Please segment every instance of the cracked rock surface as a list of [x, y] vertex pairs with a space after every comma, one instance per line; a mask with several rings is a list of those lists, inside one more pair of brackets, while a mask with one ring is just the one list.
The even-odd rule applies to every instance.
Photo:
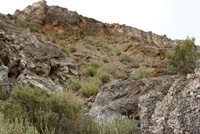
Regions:
[[45, 42], [39, 39], [34, 35], [28, 32], [24, 29], [20, 27], [12, 21], [6, 16], [0, 13], [0, 73], [0, 86], [3, 87], [8, 86], [6, 87], [11, 87], [17, 84], [22, 84], [20, 85], [28, 84], [36, 86], [44, 89], [49, 91], [53, 91], [57, 89], [62, 89], [61, 83], [65, 82], [67, 78], [73, 75], [78, 75], [79, 73], [72, 59], [69, 57], [58, 48], [53, 43], [49, 42]]

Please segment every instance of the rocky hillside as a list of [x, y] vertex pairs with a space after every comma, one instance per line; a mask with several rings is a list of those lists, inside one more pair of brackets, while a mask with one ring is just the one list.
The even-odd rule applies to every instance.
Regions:
[[61, 83], [65, 82], [67, 78], [68, 78], [72, 75], [79, 75], [78, 71], [72, 59], [60, 50], [56, 45], [51, 42], [45, 42], [39, 39], [34, 35], [22, 28], [12, 21], [6, 16], [0, 13], [0, 73], [0, 84], [1, 88], [5, 87], [9, 89], [15, 85], [20, 84], [24, 85], [25, 84], [30, 84], [44, 89], [50, 91], [57, 89], [62, 89]]
[[[141, 66], [145, 66], [149, 68], [149, 73], [152, 77], [165, 75], [171, 73], [166, 70], [166, 63], [164, 55], [164, 51], [172, 48], [174, 44], [182, 42], [177, 40], [172, 40], [166, 37], [166, 35], [161, 36], [150, 32], [145, 32], [141, 30], [127, 26], [123, 25], [115, 24], [105, 24], [90, 18], [84, 17], [80, 15], [76, 12], [70, 11], [68, 9], [55, 6], [48, 6], [45, 1], [40, 1], [30, 6], [26, 7], [23, 11], [16, 11], [14, 15], [18, 16], [18, 18], [35, 26], [43, 30], [38, 32], [39, 31], [33, 32], [43, 40], [49, 40], [55, 43], [59, 48], [67, 50], [73, 54], [69, 55], [79, 64], [81, 72], [84, 72], [87, 65], [91, 60], [100, 60], [105, 59], [108, 64], [115, 70], [113, 71], [119, 70], [129, 76], [132, 72], [136, 71]], [[115, 77], [113, 74], [113, 80]]]
[[[165, 56], [165, 51], [171, 50], [175, 44], [181, 44], [182, 40], [171, 40], [165, 35], [160, 36], [151, 32], [147, 32], [128, 26], [116, 24], [106, 24], [96, 20], [82, 16], [77, 13], [61, 7], [55, 6], [48, 6], [46, 1], [39, 1], [27, 7], [22, 11], [17, 10], [13, 15], [6, 15], [0, 14], [0, 92], [5, 91], [9, 94], [13, 87], [17, 85], [27, 85], [35, 86], [48, 91], [50, 93], [56, 90], [71, 90], [84, 102], [85, 106], [83, 114], [92, 117], [96, 123], [100, 124], [108, 122], [112, 118], [134, 120], [137, 127], [137, 132], [144, 134], [196, 134], [200, 133], [200, 120], [199, 84], [200, 72], [197, 68], [195, 74], [191, 74], [185, 79], [167, 70], [167, 64]], [[0, 93], [0, 99], [4, 100], [1, 95]]]

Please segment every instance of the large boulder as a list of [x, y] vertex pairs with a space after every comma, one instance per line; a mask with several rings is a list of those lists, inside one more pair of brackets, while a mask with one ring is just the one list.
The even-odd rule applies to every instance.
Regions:
[[70, 57], [69, 57], [58, 48], [57, 49], [56, 45], [50, 42], [45, 42], [39, 39], [34, 35], [28, 32], [22, 28], [17, 25], [6, 16], [0, 13], [0, 73], [1, 71], [0, 78], [0, 85], [8, 85], [13, 86], [17, 84], [30, 84], [35, 86], [40, 87], [49, 91], [51, 90], [62, 89], [61, 83], [65, 82], [67, 78], [73, 75], [78, 75], [79, 73], [74, 63]]
[[111, 118], [115, 117], [128, 116], [134, 116], [135, 120], [139, 120], [139, 109], [138, 105], [140, 96], [141, 96], [148, 93], [159, 93], [158, 98], [160, 97], [160, 98], [165, 96], [170, 87], [174, 82], [177, 77], [175, 76], [164, 76], [162, 77], [153, 78], [147, 79], [135, 80], [127, 79], [129, 80], [119, 82], [112, 85], [108, 87], [103, 88], [97, 95], [96, 99], [90, 110], [89, 115], [93, 117], [94, 118], [96, 122], [100, 123], [105, 122]]

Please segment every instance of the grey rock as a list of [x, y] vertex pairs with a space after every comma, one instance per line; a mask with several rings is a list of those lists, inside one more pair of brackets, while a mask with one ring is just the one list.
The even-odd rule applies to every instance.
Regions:
[[146, 79], [137, 80], [139, 81], [128, 79], [129, 80], [119, 82], [108, 87], [103, 88], [97, 95], [96, 99], [89, 113], [89, 115], [93, 117], [94, 118], [96, 122], [100, 123], [105, 122], [110, 118], [114, 117], [113, 116], [117, 117], [124, 116], [134, 116], [137, 120], [139, 116], [139, 109], [138, 104], [140, 96], [147, 93], [152, 92], [160, 92], [161, 95], [166, 95], [166, 94], [170, 87], [172, 85], [176, 78], [175, 76], [164, 76], [162, 77]]
[[[141, 132], [144, 134], [181, 134], [179, 133], [188, 134], [196, 134], [200, 133], [200, 98], [199, 100], [200, 92], [200, 76], [199, 74], [200, 70], [196, 70], [195, 74], [191, 74], [189, 78], [186, 80], [182, 79], [177, 79], [170, 88], [165, 96], [164, 97], [162, 93], [152, 94], [148, 93], [140, 97], [139, 106], [141, 110], [140, 109], [141, 128]], [[159, 96], [157, 97], [155, 99], [155, 96]]]
[[[62, 89], [61, 84], [65, 82], [71, 75], [80, 75], [72, 59], [65, 54], [57, 47], [53, 43], [49, 42], [44, 42], [39, 39], [34, 35], [22, 28], [17, 26], [17, 25], [2, 14], [0, 14], [0, 26], [2, 29], [0, 32], [1, 39], [0, 42], [0, 58], [2, 66], [4, 71], [1, 72], [0, 83], [5, 83], [3, 84], [9, 83], [9, 85], [23, 84], [30, 84], [44, 89], [49, 91], [53, 91]], [[42, 8], [37, 4], [33, 4], [33, 8]], [[46, 3], [42, 0], [39, 5]], [[43, 16], [37, 16], [41, 18]], [[26, 12], [29, 13], [28, 9]], [[7, 71], [4, 69], [7, 68]]]

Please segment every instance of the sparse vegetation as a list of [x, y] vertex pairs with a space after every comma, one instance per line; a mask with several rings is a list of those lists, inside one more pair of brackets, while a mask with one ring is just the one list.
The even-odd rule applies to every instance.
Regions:
[[149, 76], [149, 72], [150, 72], [148, 68], [143, 66], [140, 66], [137, 73], [131, 76], [132, 79], [137, 80], [143, 78], [147, 78]]
[[160, 62], [160, 58], [158, 57], [154, 58], [156, 57], [152, 57], [148, 59], [150, 60], [149, 61], [150, 67], [157, 67], [158, 63]]
[[82, 85], [81, 93], [84, 97], [88, 97], [96, 95], [100, 90], [100, 87], [94, 82], [86, 82], [88, 83], [84, 83], [83, 87]]
[[75, 45], [71, 44], [68, 46], [68, 50], [72, 53], [76, 52], [77, 50]]
[[89, 62], [90, 66], [97, 68], [99, 68], [101, 65], [100, 61], [96, 59], [94, 59], [90, 60], [90, 64]]
[[83, 82], [82, 82], [81, 86], [82, 86], [80, 91], [81, 91], [82, 96], [87, 97], [93, 96], [97, 94], [100, 90], [100, 88], [102, 84], [102, 81], [98, 78], [100, 77], [89, 77]]
[[6, 89], [7, 88], [1, 87], [0, 88], [0, 100], [4, 100], [8, 99], [9, 95]]
[[133, 119], [124, 118], [116, 119], [114, 116], [114, 118], [109, 120], [106, 124], [97, 125], [99, 124], [97, 124], [90, 118], [85, 119], [84, 122], [79, 122], [78, 128], [77, 126], [76, 129], [77, 134], [136, 134], [136, 127]]
[[62, 52], [64, 52], [68, 57], [70, 55], [69, 51], [64, 47], [61, 48]]
[[100, 71], [105, 71], [109, 73], [113, 72], [112, 71], [112, 69], [110, 65], [108, 64], [103, 64], [100, 69]]
[[32, 25], [19, 19], [18, 18], [17, 16], [9, 14], [6, 15], [12, 20], [15, 20], [16, 22], [17, 23], [22, 27], [26, 29], [31, 32], [39, 32], [40, 30], [41, 29], [37, 26]]
[[97, 69], [93, 67], [88, 67], [86, 71], [86, 76], [91, 76], [92, 77], [96, 75], [97, 73]]
[[183, 45], [175, 45], [175, 46], [172, 51], [173, 52], [166, 52], [166, 56], [168, 64], [168, 65], [167, 69], [174, 72], [178, 72], [181, 75], [187, 75], [189, 73], [193, 73], [195, 68], [196, 68], [196, 61], [199, 54], [196, 49], [195, 44], [195, 38], [191, 38], [187, 37], [183, 42]]
[[115, 73], [116, 77], [119, 79], [126, 79], [127, 77], [127, 75], [121, 71], [117, 70]]
[[123, 51], [122, 48], [122, 46], [118, 46], [115, 48], [115, 52], [117, 56], [121, 55]]
[[64, 85], [64, 88], [69, 91], [78, 91], [81, 87], [81, 85], [79, 79], [74, 76], [72, 76], [72, 77], [68, 79]]
[[139, 62], [138, 61], [135, 61], [126, 63], [125, 64], [132, 68], [138, 68], [139, 66]]
[[110, 58], [106, 55], [103, 55], [101, 58], [104, 63], [108, 63], [109, 59]]
[[[25, 120], [19, 119], [17, 118], [13, 121], [8, 120], [4, 119], [3, 113], [2, 115], [0, 112], [0, 134], [40, 134], [39, 132], [34, 126], [30, 125], [30, 123]], [[54, 134], [52, 133], [48, 133], [48, 131], [46, 131], [45, 134]]]
[[100, 71], [98, 74], [99, 79], [104, 83], [106, 83], [110, 81], [110, 74], [108, 72], [104, 71]]

